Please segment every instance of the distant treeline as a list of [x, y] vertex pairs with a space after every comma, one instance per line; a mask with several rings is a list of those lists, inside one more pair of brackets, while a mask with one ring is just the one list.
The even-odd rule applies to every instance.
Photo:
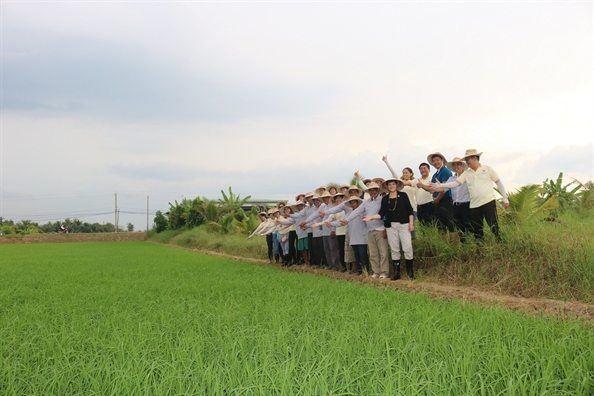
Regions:
[[[76, 218], [71, 220], [67, 218], [63, 221], [50, 222], [41, 225], [35, 222], [28, 220], [23, 220], [16, 223], [12, 220], [4, 220], [0, 228], [1, 235], [19, 234], [24, 235], [42, 233], [57, 233], [63, 225], [70, 233], [106, 233], [115, 232], [115, 226], [111, 223], [92, 223], [84, 222]], [[134, 231], [134, 225], [129, 222], [125, 230], [118, 226], [118, 232], [130, 231]]]

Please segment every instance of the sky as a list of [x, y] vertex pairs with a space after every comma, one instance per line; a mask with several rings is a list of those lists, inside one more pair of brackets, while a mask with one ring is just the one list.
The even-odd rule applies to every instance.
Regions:
[[481, 162], [495, 168], [508, 191], [564, 174], [564, 182], [594, 180], [594, 88], [593, 3], [589, 1], [525, 2], [504, 1], [478, 2], [312, 2], [76, 1], [44, 2], [4, 1], [0, 4], [1, 107], [0, 216], [16, 221], [31, 220], [41, 224], [73, 217], [92, 223], [114, 222], [115, 196], [117, 192], [120, 227], [130, 222], [139, 230], [147, 229], [147, 196], [150, 227], [156, 210], [168, 211], [170, 202], [201, 196], [216, 200], [231, 187], [241, 197], [294, 200], [294, 196], [330, 182], [347, 183], [357, 169], [365, 176], [387, 178], [390, 174], [381, 159], [386, 154], [394, 169], [417, 168], [431, 152], [441, 151], [448, 160], [472, 147], [483, 153]]

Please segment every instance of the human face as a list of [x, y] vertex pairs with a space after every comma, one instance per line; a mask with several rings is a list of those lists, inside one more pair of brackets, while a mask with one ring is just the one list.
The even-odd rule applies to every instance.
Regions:
[[335, 187], [331, 187], [329, 190], [329, 192], [331, 195], [335, 195], [337, 193], [337, 189]]
[[397, 185], [398, 184], [394, 181], [390, 181], [387, 183], [387, 187], [390, 192], [392, 192], [396, 191]]
[[297, 205], [297, 207], [298, 211], [299, 211], [303, 210], [304, 206], [303, 204], [299, 204], [301, 205]]
[[429, 168], [425, 165], [424, 165], [420, 167], [420, 172], [424, 180], [429, 174]]
[[375, 188], [371, 188], [373, 189], [368, 190], [370, 195], [372, 198], [376, 198], [377, 197], [379, 193], [379, 189]]
[[290, 207], [286, 207], [285, 206], [284, 211], [285, 216], [289, 216], [287, 215], [291, 214], [291, 210]]
[[443, 159], [439, 156], [435, 155], [437, 156], [433, 156], [432, 161], [433, 166], [437, 169], [439, 170], [443, 165]]
[[412, 175], [412, 174], [406, 167], [402, 172], [402, 178], [405, 180], [410, 180]]
[[348, 187], [341, 187], [340, 191], [342, 191], [340, 192], [346, 195], [348, 190]]
[[349, 190], [349, 195], [350, 197], [355, 196], [359, 197], [358, 196], [360, 195], [360, 191], [356, 189], [353, 189]]
[[460, 175], [463, 171], [463, 164], [460, 162], [457, 162], [453, 163], [453, 168], [456, 174]]
[[479, 161], [478, 157], [474, 156], [472, 156], [467, 158], [466, 157], [465, 161], [470, 168], [474, 170], [476, 170], [477, 169], [479, 165]]
[[316, 207], [319, 207], [321, 204], [321, 200], [319, 199], [314, 199], [313, 202]]
[[343, 196], [339, 196], [341, 195], [337, 196], [336, 196], [334, 201], [336, 205], [337, 205], [341, 204], [343, 200]]
[[353, 210], [358, 208], [360, 205], [360, 201], [356, 200], [352, 200], [354, 201], [351, 201], [351, 207]]

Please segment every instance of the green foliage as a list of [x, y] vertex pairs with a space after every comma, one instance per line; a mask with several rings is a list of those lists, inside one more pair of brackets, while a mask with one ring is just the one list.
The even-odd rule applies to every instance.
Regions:
[[168, 222], [166, 218], [160, 210], [159, 209], [156, 213], [154, 220], [154, 224], [155, 224], [154, 228], [157, 233], [161, 233], [167, 229]]
[[[544, 199], [547, 200], [550, 198], [555, 197], [559, 204], [561, 211], [572, 207], [575, 207], [578, 202], [578, 197], [577, 192], [582, 188], [582, 184], [579, 181], [575, 180], [565, 185], [562, 184], [563, 172], [560, 172], [556, 181], [550, 180], [547, 178], [543, 183], [543, 189], [542, 194]], [[576, 185], [570, 191], [569, 189], [572, 185]]]
[[539, 219], [542, 218], [559, 207], [559, 204], [556, 196], [552, 196], [543, 201], [541, 194], [542, 191], [541, 186], [533, 184], [523, 186], [514, 192], [508, 193], [509, 203], [509, 209], [500, 212], [505, 221], [520, 222], [535, 218]]

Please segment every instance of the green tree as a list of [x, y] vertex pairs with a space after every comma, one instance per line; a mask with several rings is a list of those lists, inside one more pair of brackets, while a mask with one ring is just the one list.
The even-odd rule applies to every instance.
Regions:
[[168, 225], [168, 221], [161, 211], [159, 209], [156, 213], [154, 220], [155, 228], [155, 232], [159, 233], [166, 230]]
[[129, 232], [133, 232], [134, 230], [134, 225], [132, 223], [128, 223], [126, 227], [127, 227], [127, 231]]
[[219, 199], [219, 203], [222, 213], [226, 213], [231, 215], [235, 217], [238, 221], [242, 220], [244, 216], [244, 212], [243, 207], [246, 203], [251, 197], [249, 194], [246, 198], [241, 199], [239, 195], [234, 194], [231, 187], [229, 187], [229, 195], [225, 194], [225, 193], [222, 189], [221, 192], [223, 199]]

